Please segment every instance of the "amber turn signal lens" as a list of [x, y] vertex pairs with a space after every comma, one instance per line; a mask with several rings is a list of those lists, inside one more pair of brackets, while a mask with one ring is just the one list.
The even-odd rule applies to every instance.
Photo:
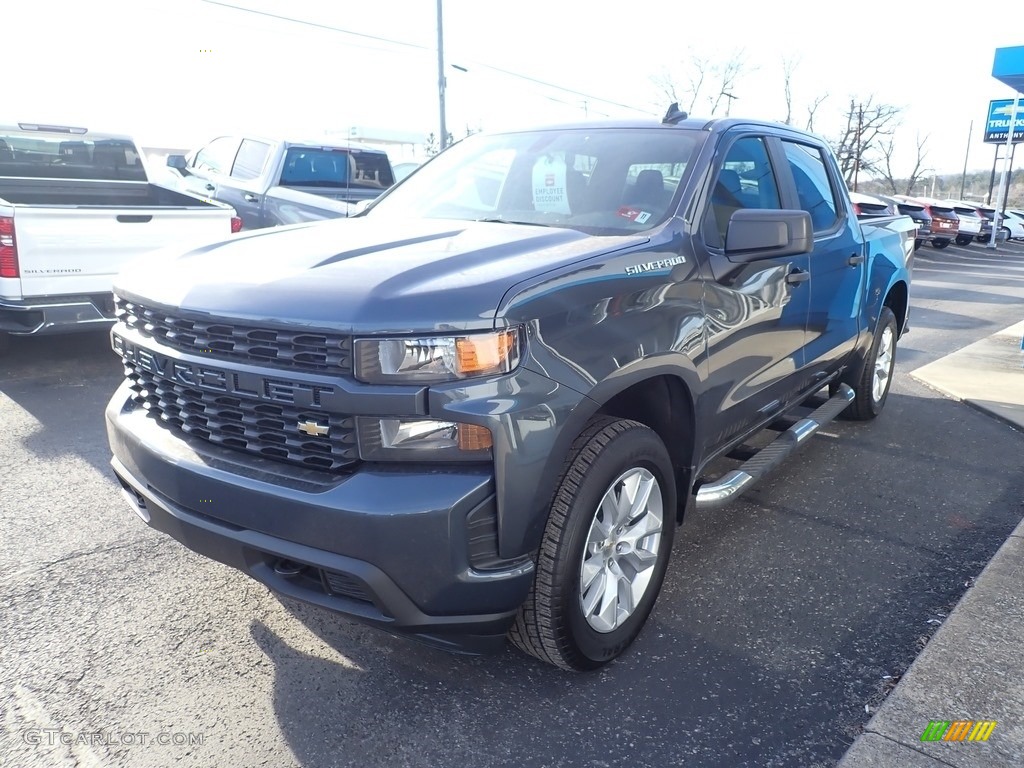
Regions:
[[482, 426], [467, 424], [460, 424], [458, 428], [458, 435], [459, 449], [463, 451], [479, 451], [492, 448], [493, 444], [492, 434], [488, 428]]
[[515, 330], [508, 330], [485, 336], [464, 337], [456, 339], [457, 367], [458, 372], [465, 376], [507, 372], [513, 368], [518, 358], [518, 336]]

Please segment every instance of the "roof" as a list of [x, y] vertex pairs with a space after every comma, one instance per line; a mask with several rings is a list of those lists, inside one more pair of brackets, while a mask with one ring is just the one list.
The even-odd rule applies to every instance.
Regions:
[[62, 126], [50, 124], [22, 122], [18, 124], [0, 124], [0, 131], [7, 133], [18, 133], [28, 136], [55, 137], [68, 138], [77, 137], [90, 140], [120, 140], [135, 143], [133, 137], [126, 134], [101, 131], [93, 131], [81, 126]]
[[746, 126], [786, 132], [799, 136], [812, 137], [822, 142], [821, 137], [798, 128], [782, 123], [770, 121], [736, 117], [720, 118], [698, 118], [694, 117], [672, 124], [653, 119], [643, 120], [595, 120], [582, 122], [551, 124], [497, 131], [492, 133], [517, 133], [548, 130], [640, 129], [691, 130], [719, 133], [735, 127]]

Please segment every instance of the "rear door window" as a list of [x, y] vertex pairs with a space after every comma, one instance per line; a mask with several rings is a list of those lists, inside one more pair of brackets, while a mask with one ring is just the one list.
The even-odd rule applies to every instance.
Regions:
[[270, 144], [250, 139], [243, 139], [234, 161], [230, 176], [240, 180], [250, 180], [259, 178], [271, 149]]
[[[821, 232], [831, 229], [838, 221], [838, 207], [824, 157], [820, 148], [814, 146], [791, 141], [782, 140], [783, 146], [795, 184], [800, 207], [810, 214], [814, 231]], [[861, 206], [881, 215], [886, 212], [885, 204], [875, 205], [868, 203]]]

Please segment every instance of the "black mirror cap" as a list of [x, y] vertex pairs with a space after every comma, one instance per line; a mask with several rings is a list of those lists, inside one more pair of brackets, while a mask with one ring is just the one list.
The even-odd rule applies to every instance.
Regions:
[[185, 155], [168, 155], [166, 161], [166, 165], [171, 168], [184, 171], [187, 166]]
[[756, 209], [739, 209], [731, 216], [727, 230], [725, 252], [730, 260], [744, 262], [808, 253], [813, 250], [813, 229], [810, 214], [802, 210]]

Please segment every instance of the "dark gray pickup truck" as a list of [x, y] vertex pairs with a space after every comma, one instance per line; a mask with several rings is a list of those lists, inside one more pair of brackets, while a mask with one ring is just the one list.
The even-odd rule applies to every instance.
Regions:
[[242, 219], [243, 229], [253, 229], [350, 216], [355, 203], [374, 199], [395, 183], [389, 157], [384, 151], [355, 145], [331, 146], [320, 143], [288, 141], [254, 136], [222, 136], [188, 156], [170, 155], [166, 164], [180, 174], [184, 189], [232, 205]]
[[500, 650], [507, 636], [521, 649], [563, 669], [596, 669], [621, 654], [639, 633], [660, 592], [677, 525], [690, 504], [712, 509], [737, 497], [838, 414], [866, 421], [881, 413], [889, 391], [897, 341], [907, 330], [914, 223], [901, 215], [858, 222], [832, 153], [819, 138], [780, 125], [740, 120], [691, 120], [671, 110], [663, 122], [588, 124], [469, 137], [436, 156], [353, 218], [253, 233], [163, 258], [120, 276], [115, 285], [118, 322], [111, 337], [127, 376], [105, 410], [113, 467], [129, 504], [145, 522], [200, 553], [237, 568], [277, 591], [386, 630], [458, 652]]

